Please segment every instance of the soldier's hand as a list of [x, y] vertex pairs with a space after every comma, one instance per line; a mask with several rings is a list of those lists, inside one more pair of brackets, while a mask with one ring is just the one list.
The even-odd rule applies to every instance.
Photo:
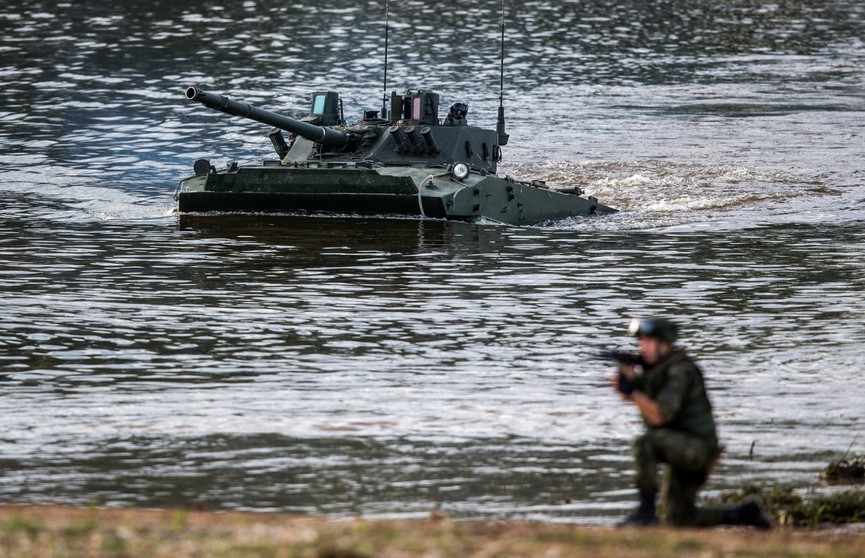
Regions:
[[630, 399], [636, 389], [635, 376], [625, 374], [620, 372], [617, 377], [617, 383], [616, 388], [626, 399]]
[[630, 378], [620, 373], [609, 376], [608, 380], [612, 388], [618, 392], [622, 397], [623, 400], [628, 401], [631, 399], [635, 386], [633, 378]]

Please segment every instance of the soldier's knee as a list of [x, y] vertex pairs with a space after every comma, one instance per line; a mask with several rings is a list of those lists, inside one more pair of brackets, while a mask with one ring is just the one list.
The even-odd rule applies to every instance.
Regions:
[[656, 436], [652, 432], [648, 432], [641, 435], [634, 439], [633, 444], [635, 450], [640, 451], [645, 451], [649, 449], [656, 449], [657, 444]]
[[642, 458], [652, 455], [656, 453], [654, 441], [650, 434], [644, 434], [634, 439], [632, 445], [635, 457], [639, 460]]
[[693, 472], [702, 470], [706, 466], [707, 458], [706, 453], [702, 448], [695, 445], [686, 445], [680, 449], [676, 465], [680, 469], [687, 471]]

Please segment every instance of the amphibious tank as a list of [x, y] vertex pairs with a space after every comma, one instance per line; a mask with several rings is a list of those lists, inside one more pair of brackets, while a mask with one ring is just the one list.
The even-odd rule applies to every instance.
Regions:
[[268, 133], [277, 157], [255, 165], [231, 164], [220, 170], [204, 158], [194, 162], [194, 175], [181, 181], [176, 194], [180, 212], [287, 212], [415, 216], [459, 220], [484, 219], [514, 225], [529, 225], [571, 217], [616, 212], [576, 188], [557, 188], [540, 181], [526, 182], [496, 175], [508, 137], [501, 105], [496, 131], [468, 125], [468, 105], [454, 102], [443, 119], [439, 118], [439, 93], [423, 89], [390, 92], [389, 111], [385, 97], [381, 111], [367, 111], [359, 121], [349, 124], [345, 121], [340, 96], [332, 90], [312, 93], [310, 115], [295, 119], [192, 87], [186, 88], [186, 98], [221, 112], [254, 120], [272, 127]]

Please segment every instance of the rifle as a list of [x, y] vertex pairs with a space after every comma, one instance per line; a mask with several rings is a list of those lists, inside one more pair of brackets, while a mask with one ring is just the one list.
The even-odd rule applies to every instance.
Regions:
[[[623, 351], [618, 351], [606, 350], [594, 354], [599, 359], [617, 361], [620, 365], [633, 366], [645, 366], [644, 361], [641, 355]], [[627, 376], [620, 369], [618, 375], [618, 382], [617, 387], [618, 391], [624, 395], [628, 396], [632, 395], [636, 388], [635, 378]]]

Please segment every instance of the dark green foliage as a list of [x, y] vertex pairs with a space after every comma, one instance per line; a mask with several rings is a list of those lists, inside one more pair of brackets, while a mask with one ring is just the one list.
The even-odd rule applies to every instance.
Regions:
[[833, 481], [852, 481], [865, 479], [865, 456], [850, 458], [851, 459], [843, 458], [832, 462], [822, 471], [821, 476], [826, 479]]

